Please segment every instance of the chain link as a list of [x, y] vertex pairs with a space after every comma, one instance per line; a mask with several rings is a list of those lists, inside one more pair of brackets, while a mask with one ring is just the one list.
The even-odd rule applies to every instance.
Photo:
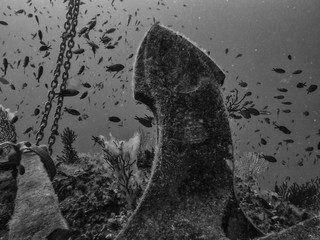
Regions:
[[[50, 113], [52, 106], [52, 101], [56, 95], [55, 90], [58, 85], [58, 78], [61, 74], [61, 65], [62, 67], [66, 47], [68, 44], [68, 49], [66, 53], [66, 60], [64, 63], [64, 71], [62, 75], [62, 82], [60, 85], [60, 91], [66, 89], [66, 84], [69, 77], [68, 72], [71, 66], [70, 61], [72, 57], [72, 49], [74, 46], [74, 41], [73, 39], [76, 35], [76, 27], [78, 22], [77, 18], [79, 13], [80, 0], [70, 0], [68, 6], [68, 11], [66, 15], [67, 20], [64, 25], [65, 30], [62, 36], [62, 41], [60, 45], [60, 51], [58, 57], [57, 64], [56, 68], [54, 72], [54, 78], [51, 83], [51, 89], [48, 93], [48, 100], [45, 105], [45, 110], [41, 122], [39, 130], [36, 136], [36, 145], [38, 145], [44, 136], [44, 130], [47, 125], [48, 121], [48, 117]], [[52, 154], [52, 147], [55, 142], [55, 137], [58, 133], [58, 122], [61, 116], [61, 112], [63, 105], [64, 96], [58, 96], [56, 112], [55, 111], [54, 120], [51, 129], [51, 134], [48, 140], [48, 146], [50, 154]]]

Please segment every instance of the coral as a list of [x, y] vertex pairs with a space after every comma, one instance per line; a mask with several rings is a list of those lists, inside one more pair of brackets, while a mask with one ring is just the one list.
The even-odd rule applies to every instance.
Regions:
[[226, 98], [225, 104], [230, 117], [236, 119], [240, 119], [243, 117], [247, 119], [251, 118], [251, 115], [256, 116], [260, 115], [260, 111], [252, 107], [254, 106], [253, 101], [246, 101], [242, 103], [245, 98], [252, 95], [250, 91], [245, 93], [245, 94], [239, 101], [239, 92], [237, 89], [233, 89], [229, 95]]
[[275, 190], [279, 195], [283, 201], [288, 201], [296, 206], [317, 212], [319, 212], [320, 210], [320, 177], [316, 177], [315, 179], [311, 179], [311, 180], [303, 184], [299, 185], [297, 183], [293, 183], [289, 188], [287, 181], [283, 182], [280, 186], [275, 185]]
[[61, 134], [61, 136], [62, 142], [64, 147], [62, 152], [63, 154], [63, 156], [62, 157], [58, 156], [57, 159], [60, 161], [71, 163], [73, 163], [80, 159], [79, 158], [77, 153], [73, 146], [73, 144], [77, 137], [77, 133], [76, 135], [75, 132], [68, 127], [66, 129], [65, 127], [63, 134]]
[[242, 154], [244, 155], [239, 159], [237, 157], [235, 160], [235, 176], [239, 177], [243, 180], [246, 181], [250, 179], [248, 178], [252, 178], [255, 180], [257, 179], [258, 175], [265, 171], [268, 166], [268, 162], [267, 162], [262, 158], [262, 154], [261, 153], [251, 152], [246, 152]]
[[99, 135], [99, 139], [97, 142], [103, 147], [104, 157], [106, 161], [113, 173], [114, 180], [115, 186], [120, 191], [122, 195], [126, 200], [129, 209], [133, 209], [136, 207], [138, 196], [141, 195], [142, 189], [143, 179], [137, 165], [137, 157], [140, 144], [140, 133], [135, 133], [133, 137], [127, 141], [119, 140], [115, 139], [110, 132], [110, 140], [106, 140], [103, 136]]

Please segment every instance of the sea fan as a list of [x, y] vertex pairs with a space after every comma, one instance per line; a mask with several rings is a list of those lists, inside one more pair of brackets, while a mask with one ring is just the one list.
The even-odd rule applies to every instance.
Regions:
[[57, 157], [58, 160], [61, 161], [68, 163], [73, 163], [79, 160], [78, 154], [77, 153], [73, 146], [74, 141], [76, 140], [77, 136], [74, 131], [67, 127], [66, 129], [65, 127], [63, 134], [61, 134], [61, 137], [63, 145], [63, 152], [62, 150], [63, 155], [62, 157], [58, 156]]

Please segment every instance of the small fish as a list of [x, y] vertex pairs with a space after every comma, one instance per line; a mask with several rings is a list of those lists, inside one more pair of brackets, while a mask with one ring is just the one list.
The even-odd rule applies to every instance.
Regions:
[[281, 68], [273, 68], [272, 71], [274, 71], [274, 72], [282, 74], [285, 73], [285, 70]]
[[88, 91], [85, 91], [80, 97], [80, 99], [84, 99], [88, 94]]
[[71, 234], [70, 230], [58, 228], [56, 229], [49, 234], [46, 238], [48, 240], [68, 240], [70, 238]]
[[8, 25], [8, 23], [4, 21], [0, 20], [0, 25], [4, 25], [4, 26]]
[[239, 86], [243, 87], [247, 87], [249, 85], [247, 83], [242, 80], [241, 81], [240, 83], [239, 81]]
[[282, 104], [287, 105], [291, 105], [292, 103], [287, 101], [286, 102], [282, 102]]
[[80, 54], [84, 53], [85, 50], [81, 48], [77, 49], [72, 52], [75, 54]]
[[83, 86], [86, 88], [91, 88], [91, 85], [89, 83], [85, 82], [86, 83], [82, 83], [82, 87]]
[[109, 34], [115, 32], [117, 30], [115, 28], [111, 28], [105, 32], [105, 34]]
[[263, 158], [268, 161], [272, 163], [277, 162], [277, 159], [275, 157], [268, 155], [262, 155]]
[[39, 49], [39, 51], [49, 51], [47, 50], [51, 49], [51, 45], [47, 46], [49, 45], [42, 45]]
[[151, 128], [152, 126], [152, 122], [154, 118], [149, 116], [145, 115], [146, 116], [142, 118], [142, 117], [135, 116], [135, 118], [134, 119], [139, 121], [142, 125], [148, 128]]
[[227, 47], [225, 50], [225, 54], [228, 54], [229, 50]]
[[107, 70], [105, 71], [114, 72], [118, 72], [124, 69], [124, 65], [120, 64], [113, 64], [115, 65], [106, 66]]
[[15, 86], [11, 83], [10, 86], [12, 90], [16, 90]]
[[289, 91], [285, 88], [277, 88], [278, 91], [282, 92], [286, 92]]
[[78, 37], [82, 37], [80, 36], [83, 35], [86, 31], [87, 33], [88, 28], [86, 26], [84, 27], [79, 31], [78, 36]]
[[80, 112], [74, 109], [65, 107], [64, 110], [68, 113], [75, 116], [79, 116], [80, 114]]
[[115, 116], [112, 116], [108, 118], [110, 120], [108, 121], [115, 122], [116, 123], [121, 121], [121, 119]]
[[261, 144], [266, 145], [267, 143], [267, 141], [263, 138], [261, 138]]
[[275, 99], [282, 99], [286, 98], [282, 95], [277, 95], [279, 96], [274, 96]]
[[103, 60], [103, 57], [100, 57], [99, 61], [98, 62], [99, 65]]
[[26, 11], [24, 9], [20, 9], [20, 10], [15, 11], [15, 15], [22, 14], [22, 13], [26, 14]]
[[34, 15], [38, 25], [39, 25], [39, 20], [37, 15]]
[[308, 111], [304, 111], [303, 114], [305, 116], [309, 116], [310, 113]]
[[9, 84], [9, 81], [2, 77], [0, 77], [0, 82], [5, 85]]
[[285, 139], [287, 140], [283, 140], [284, 142], [288, 144], [289, 143], [294, 143], [294, 140], [290, 139]]
[[91, 48], [92, 52], [93, 51], [95, 57], [96, 51], [98, 48], [99, 50], [99, 46], [92, 41], [87, 41], [87, 44], [89, 44]]
[[276, 128], [283, 132], [283, 133], [287, 134], [291, 134], [291, 132], [287, 127], [278, 125], [274, 123], [275, 127]]
[[304, 150], [310, 152], [314, 150], [314, 148], [312, 147], [308, 147]]
[[23, 69], [24, 67], [24, 71], [25, 73], [25, 69], [28, 65], [30, 60], [29, 56], [27, 56], [24, 58]]
[[318, 86], [313, 84], [312, 86], [311, 84], [307, 90], [307, 94], [308, 94], [315, 91], [318, 87]]
[[65, 90], [61, 90], [58, 94], [57, 92], [56, 95], [62, 97], [60, 96], [65, 97], [70, 97], [75, 96], [79, 94], [79, 91], [74, 89], [63, 89]]
[[257, 109], [250, 107], [252, 108], [249, 108], [247, 109], [250, 114], [256, 116], [260, 115], [260, 113]]
[[304, 71], [300, 70], [295, 70], [292, 74], [295, 75], [300, 74]]
[[86, 66], [82, 65], [79, 70], [77, 74], [78, 75], [82, 74], [84, 72], [85, 68], [85, 67]]
[[282, 110], [282, 112], [286, 113], [290, 113], [292, 111], [289, 109], [284, 109], [286, 110]]
[[290, 60], [292, 60], [292, 57], [289, 53], [288, 58]]
[[38, 35], [41, 42], [43, 38], [43, 36], [42, 31], [40, 30], [38, 30]]
[[238, 58], [244, 55], [241, 54], [238, 54], [235, 58]]
[[23, 133], [24, 135], [27, 134], [33, 130], [33, 127], [28, 127]]
[[3, 68], [4, 75], [2, 76], [5, 76], [7, 72], [8, 66], [9, 64], [7, 58], [3, 58], [3, 62], [4, 70]]
[[38, 74], [36, 79], [39, 83], [39, 81], [43, 73], [43, 68], [44, 70], [43, 66], [39, 66], [38, 70]]
[[302, 83], [303, 82], [299, 82], [296, 86], [298, 88], [302, 88], [306, 86], [306, 82]]
[[128, 57], [127, 59], [131, 59], [134, 55], [132, 52]]
[[105, 47], [107, 49], [114, 49], [116, 47], [114, 46], [110, 45]]
[[29, 18], [33, 17], [33, 15], [34, 14], [30, 13], [26, 16]]
[[129, 26], [132, 16], [130, 13], [128, 17], [127, 28]]
[[33, 115], [31, 116], [36, 116], [40, 113], [40, 109], [38, 108], [37, 107], [34, 111]]

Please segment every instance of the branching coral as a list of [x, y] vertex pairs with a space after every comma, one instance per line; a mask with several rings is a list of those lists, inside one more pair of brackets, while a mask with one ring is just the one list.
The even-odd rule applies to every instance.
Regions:
[[129, 141], [124, 141], [116, 140], [110, 133], [110, 140], [105, 140], [103, 136], [99, 136], [99, 138], [93, 138], [99, 145], [103, 147], [104, 157], [109, 166], [113, 173], [114, 179], [116, 186], [120, 191], [122, 195], [126, 200], [129, 209], [134, 209], [136, 205], [138, 196], [141, 191], [142, 180], [140, 176], [140, 172], [137, 166], [137, 155], [140, 143], [140, 134], [136, 133]]
[[239, 96], [239, 92], [237, 89], [233, 89], [232, 91], [231, 89], [231, 94], [226, 97], [226, 101], [225, 104], [230, 117], [236, 119], [240, 119], [243, 117], [247, 119], [251, 118], [251, 115], [256, 116], [260, 115], [260, 111], [252, 107], [254, 106], [253, 101], [247, 101], [243, 102], [245, 98], [252, 95], [251, 91], [246, 92], [244, 96], [241, 99]]
[[61, 137], [64, 148], [62, 152], [63, 154], [63, 156], [62, 157], [58, 156], [58, 160], [63, 160], [61, 161], [72, 163], [73, 163], [80, 159], [79, 158], [77, 153], [73, 146], [74, 141], [76, 140], [77, 136], [74, 131], [67, 127], [66, 129], [65, 127], [63, 134], [61, 134]]
[[276, 185], [275, 187], [275, 191], [281, 196], [282, 200], [287, 201], [299, 207], [304, 208], [318, 212], [320, 211], [320, 177], [315, 178], [303, 184], [299, 185], [297, 183], [293, 183], [289, 188], [287, 182], [283, 182], [280, 187]]

